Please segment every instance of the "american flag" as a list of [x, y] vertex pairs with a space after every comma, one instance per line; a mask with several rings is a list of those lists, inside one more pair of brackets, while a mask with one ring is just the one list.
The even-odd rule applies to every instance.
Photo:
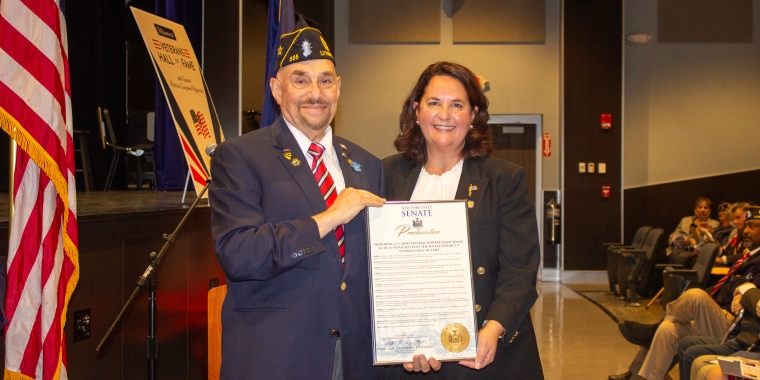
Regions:
[[68, 302], [79, 278], [75, 174], [66, 25], [60, 4], [53, 0], [0, 0], [0, 125], [18, 144], [13, 182], [13, 205], [8, 254], [8, 280], [5, 307], [9, 323], [5, 328], [5, 379], [67, 379], [64, 329]]

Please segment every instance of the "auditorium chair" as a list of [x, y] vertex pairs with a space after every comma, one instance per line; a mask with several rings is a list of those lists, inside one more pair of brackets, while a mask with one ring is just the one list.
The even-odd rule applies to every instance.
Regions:
[[618, 262], [616, 250], [627, 249], [641, 249], [641, 248], [648, 233], [652, 228], [651, 226], [641, 226], [637, 231], [632, 240], [630, 245], [625, 245], [621, 242], [613, 243], [603, 243], [603, 246], [606, 248], [608, 261], [607, 266], [607, 271], [610, 290], [610, 294], [615, 295], [619, 295], [617, 287], [619, 281], [617, 276], [618, 268]]
[[661, 301], [664, 306], [669, 302], [678, 298], [685, 290], [698, 287], [702, 289], [706, 289], [710, 280], [710, 274], [716, 258], [720, 251], [719, 247], [715, 242], [705, 244], [698, 248], [698, 254], [695, 263], [691, 269], [685, 269], [673, 268], [673, 264], [659, 264], [665, 266], [663, 273], [663, 293]]
[[641, 306], [638, 302], [638, 298], [639, 294], [647, 293], [647, 289], [651, 287], [649, 279], [656, 260], [656, 252], [660, 248], [663, 232], [663, 228], [655, 228], [648, 232], [645, 240], [640, 249], [625, 249], [617, 250], [618, 260], [618, 278], [627, 280], [620, 280], [621, 291], [621, 295], [625, 296], [626, 289], [630, 295], [630, 302], [627, 306]]
[[208, 293], [208, 380], [217, 380], [220, 378], [221, 361], [221, 350], [222, 328], [221, 318], [222, 306], [227, 293], [227, 286], [223, 285], [210, 289]]

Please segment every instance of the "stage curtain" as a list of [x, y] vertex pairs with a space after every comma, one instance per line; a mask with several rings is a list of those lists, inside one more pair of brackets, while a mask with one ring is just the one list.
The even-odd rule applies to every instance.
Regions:
[[[160, 85], [156, 79], [155, 126], [155, 139], [154, 143], [155, 165], [157, 184], [157, 189], [162, 191], [183, 190], [188, 169], [177, 132]], [[202, 0], [155, 0], [155, 14], [183, 25], [202, 67], [201, 45], [202, 37]], [[192, 182], [188, 185], [192, 190]]]

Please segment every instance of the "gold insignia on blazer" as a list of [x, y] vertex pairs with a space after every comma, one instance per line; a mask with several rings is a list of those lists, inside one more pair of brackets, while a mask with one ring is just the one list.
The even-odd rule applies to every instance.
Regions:
[[472, 185], [472, 183], [469, 187], [468, 192], [468, 197], [470, 197], [472, 196], [472, 192], [478, 190], [478, 187], [476, 185]]
[[301, 163], [300, 159], [296, 158], [294, 158], [291, 160], [291, 164], [296, 167], [300, 166], [301, 164]]
[[292, 153], [288, 151], [287, 151], [283, 153], [284, 157], [288, 160], [291, 160], [292, 156]]
[[470, 200], [468, 200], [467, 203], [467, 207], [471, 209], [474, 207], [474, 201]]
[[347, 161], [349, 165], [353, 165], [353, 159], [352, 161], [349, 157], [347, 160]]
[[343, 157], [347, 157], [346, 153], [344, 151], [342, 154]]

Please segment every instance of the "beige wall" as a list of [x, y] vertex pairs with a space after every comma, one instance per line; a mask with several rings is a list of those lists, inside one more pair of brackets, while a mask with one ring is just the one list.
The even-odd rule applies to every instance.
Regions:
[[636, 45], [626, 42], [624, 48], [625, 59], [624, 144], [624, 188], [629, 188], [756, 169], [760, 169], [756, 160], [749, 157], [760, 148], [760, 114], [757, 110], [760, 103], [760, 0], [753, 0], [754, 43], [657, 43], [658, 4], [656, 0], [625, 1], [625, 34], [640, 32], [650, 33], [655, 37], [646, 45]]
[[352, 44], [348, 42], [348, 0], [335, 0], [335, 45], [337, 70], [342, 79], [340, 104], [336, 120], [337, 133], [360, 145], [380, 158], [396, 153], [392, 143], [398, 132], [398, 119], [402, 103], [420, 73], [431, 63], [441, 60], [450, 60], [463, 64], [490, 81], [490, 91], [486, 93], [490, 101], [490, 114], [542, 114], [544, 131], [553, 135], [552, 156], [543, 159], [543, 189], [556, 189], [560, 188], [560, 113], [561, 109], [560, 86], [560, 0], [546, 0], [546, 42], [542, 44], [494, 44], [490, 45], [452, 44], [452, 20], [441, 11], [441, 44]]

